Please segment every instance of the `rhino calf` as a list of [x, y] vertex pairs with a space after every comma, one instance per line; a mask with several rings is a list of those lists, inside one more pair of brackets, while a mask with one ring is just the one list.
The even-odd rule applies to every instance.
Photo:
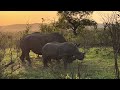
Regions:
[[42, 54], [44, 67], [48, 67], [47, 63], [50, 61], [52, 60], [50, 59], [54, 59], [59, 61], [61, 58], [64, 62], [64, 68], [66, 69], [67, 68], [67, 64], [70, 63], [71, 63], [75, 60], [78, 59], [79, 60], [83, 60], [84, 58], [85, 53], [79, 52], [79, 50], [73, 43], [69, 42], [60, 43], [58, 42], [50, 42], [52, 43], [48, 43], [43, 46], [42, 50]]

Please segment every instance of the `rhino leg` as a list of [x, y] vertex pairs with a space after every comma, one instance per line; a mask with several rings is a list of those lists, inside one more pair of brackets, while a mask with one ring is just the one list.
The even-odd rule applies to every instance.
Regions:
[[51, 60], [52, 59], [47, 59], [50, 64], [52, 65], [53, 64]]
[[31, 62], [29, 54], [30, 51], [27, 51], [25, 55], [26, 57], [27, 62], [28, 60], [29, 66], [31, 66]]
[[48, 67], [48, 61], [51, 61], [47, 59], [49, 58], [47, 58], [43, 57], [43, 61], [44, 67]]
[[57, 59], [57, 64], [60, 64], [60, 59]]
[[24, 62], [25, 64], [25, 60], [24, 60], [25, 58], [25, 54], [22, 50], [22, 56], [21, 54], [20, 58], [23, 64]]
[[64, 68], [66, 71], [67, 67], [67, 63], [68, 62], [64, 61]]
[[66, 71], [67, 67], [67, 59], [69, 59], [65, 56], [63, 59], [64, 63], [64, 68]]

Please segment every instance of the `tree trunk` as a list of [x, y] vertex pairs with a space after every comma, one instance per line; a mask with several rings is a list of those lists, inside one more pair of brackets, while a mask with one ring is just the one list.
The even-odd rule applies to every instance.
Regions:
[[84, 47], [84, 52], [86, 52], [85, 48], [86, 50], [86, 41], [85, 37], [83, 37], [84, 39], [84, 44], [83, 49]]
[[119, 71], [117, 59], [118, 59], [118, 55], [117, 51], [114, 50], [114, 54], [115, 66], [115, 73], [116, 79], [119, 79]]

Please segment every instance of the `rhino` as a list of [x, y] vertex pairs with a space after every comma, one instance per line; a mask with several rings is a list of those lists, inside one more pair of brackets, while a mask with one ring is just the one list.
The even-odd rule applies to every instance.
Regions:
[[45, 44], [42, 49], [42, 55], [44, 67], [48, 67], [48, 62], [52, 60], [50, 59], [54, 59], [58, 61], [61, 59], [63, 60], [64, 64], [64, 68], [66, 69], [67, 68], [67, 64], [70, 63], [71, 63], [75, 60], [78, 59], [79, 60], [83, 60], [85, 55], [85, 53], [80, 52], [78, 48], [74, 43], [70, 42], [65, 42], [61, 43], [57, 42], [51, 42], [46, 44]]
[[20, 57], [20, 58], [23, 64], [24, 62], [25, 64], [25, 57], [26, 59], [29, 63], [30, 66], [31, 64], [31, 62], [29, 54], [30, 50], [34, 52], [35, 54], [42, 55], [42, 47], [47, 43], [55, 41], [58, 42], [63, 43], [61, 42], [66, 42], [65, 38], [60, 34], [56, 32], [47, 34], [43, 34], [36, 32], [35, 33], [29, 34], [25, 36], [22, 38], [21, 37], [20, 43], [20, 47], [22, 51], [22, 53]]

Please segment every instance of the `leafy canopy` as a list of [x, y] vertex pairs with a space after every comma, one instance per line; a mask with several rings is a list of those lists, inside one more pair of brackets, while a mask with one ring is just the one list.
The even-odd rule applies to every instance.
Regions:
[[58, 11], [58, 14], [60, 17], [56, 25], [58, 25], [56, 26], [64, 29], [72, 29], [75, 36], [76, 34], [77, 36], [77, 31], [78, 27], [86, 28], [84, 27], [87, 26], [94, 26], [96, 29], [97, 24], [94, 20], [90, 20], [89, 17], [93, 12], [94, 11]]

